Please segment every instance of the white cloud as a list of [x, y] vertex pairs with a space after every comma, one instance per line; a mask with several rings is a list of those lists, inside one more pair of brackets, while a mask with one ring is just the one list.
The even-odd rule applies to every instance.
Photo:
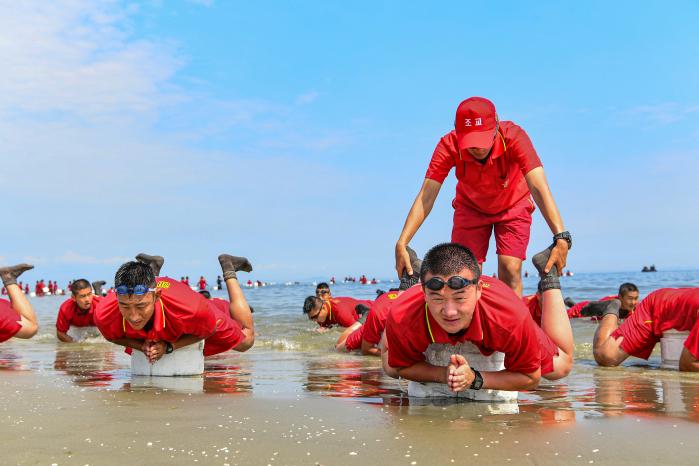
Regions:
[[682, 121], [699, 111], [699, 105], [695, 105], [679, 104], [675, 102], [663, 102], [665, 103], [640, 105], [629, 108], [616, 111], [617, 117], [625, 122], [630, 121], [640, 121], [650, 125], [668, 125]]
[[127, 115], [133, 118], [152, 118], [160, 106], [176, 99], [176, 95], [165, 92], [166, 84], [182, 64], [171, 47], [163, 43], [133, 39], [129, 31], [129, 11], [112, 1], [100, 2], [74, 0], [49, 2], [12, 2], [5, 7], [0, 18], [0, 55], [3, 59], [3, 71], [0, 75], [0, 112], [18, 119], [40, 116], [47, 120], [75, 119], [83, 124], [95, 123], [101, 119], [122, 119]]
[[85, 255], [72, 251], [68, 251], [55, 259], [55, 262], [63, 264], [78, 265], [119, 265], [134, 259], [131, 257], [121, 257], [117, 256], [98, 258], [93, 256]]
[[309, 104], [317, 100], [320, 95], [318, 92], [313, 90], [298, 96], [296, 100], [297, 105], [304, 105]]

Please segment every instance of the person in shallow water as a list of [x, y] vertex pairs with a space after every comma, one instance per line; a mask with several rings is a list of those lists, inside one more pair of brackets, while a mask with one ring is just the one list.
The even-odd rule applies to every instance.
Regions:
[[94, 295], [92, 287], [88, 281], [84, 279], [79, 279], [72, 282], [70, 289], [71, 291], [71, 297], [62, 303], [59, 309], [56, 322], [56, 334], [58, 339], [63, 342], [74, 342], [73, 338], [67, 334], [71, 326], [78, 327], [89, 327], [94, 326], [93, 314], [95, 306], [99, 303], [102, 298]]
[[204, 355], [209, 356], [230, 350], [247, 351], [254, 344], [254, 328], [252, 314], [237, 279], [237, 271], [252, 272], [252, 266], [246, 258], [221, 254], [219, 259], [230, 301], [208, 300], [188, 286], [172, 278], [155, 276], [154, 271], [147, 259], [125, 263], [117, 271], [115, 277], [115, 292], [109, 295], [95, 308], [95, 323], [106, 339], [116, 344], [141, 351], [153, 362], [182, 347], [204, 340]]
[[457, 109], [454, 129], [441, 138], [434, 151], [421, 188], [408, 214], [403, 229], [395, 246], [396, 270], [401, 277], [404, 269], [410, 271], [408, 254], [406, 247], [429, 214], [445, 179], [452, 168], [456, 169], [457, 184], [456, 195], [453, 201], [454, 215], [451, 241], [464, 245], [472, 251], [480, 263], [485, 262], [490, 236], [494, 230], [498, 259], [498, 277], [511, 287], [518, 295], [522, 296], [521, 264], [525, 258], [534, 208], [533, 198], [554, 235], [555, 246], [545, 267], [547, 271], [555, 264], [560, 275], [563, 271], [572, 241], [570, 233], [566, 231], [546, 178], [542, 164], [526, 132], [511, 121], [499, 121], [494, 105], [490, 100], [480, 97], [472, 97], [461, 102]]
[[[536, 388], [542, 376], [552, 381], [567, 376], [572, 367], [574, 346], [572, 330], [565, 308], [556, 267], [552, 267], [547, 274], [544, 270], [554, 245], [535, 255], [532, 260], [540, 275], [540, 287], [543, 299], [542, 326], [537, 326], [521, 299], [504, 282], [482, 275], [476, 258], [470, 250], [456, 243], [445, 243], [433, 247], [424, 258], [420, 273], [422, 285], [406, 291], [392, 307], [386, 324], [388, 367], [400, 376], [412, 381], [444, 383], [454, 392], [470, 389], [527, 390]], [[497, 351], [504, 353], [504, 370], [480, 372], [471, 366], [462, 354], [452, 354], [448, 367], [437, 366], [427, 363], [425, 353], [432, 344], [456, 345], [462, 342], [472, 342], [485, 356]]]
[[[568, 307], [567, 312], [569, 318], [593, 317], [595, 319], [603, 316], [608, 306], [616, 306], [612, 301], [618, 301], [620, 306], [620, 318], [626, 318], [629, 314], [633, 312], [638, 301], [639, 291], [635, 284], [631, 283], [623, 283], [620, 287], [617, 295], [612, 295], [606, 296], [596, 301], [582, 301], [578, 303], [574, 303], [570, 298], [566, 298], [564, 302]], [[540, 325], [542, 312], [541, 305], [541, 293], [537, 291], [535, 294], [523, 297], [523, 301], [528, 308], [533, 319]]]
[[17, 278], [24, 272], [33, 268], [33, 266], [28, 264], [21, 264], [13, 266], [0, 268], [0, 277], [8, 293], [9, 301], [0, 298], [0, 342], [3, 342], [13, 337], [24, 339], [32, 338], [38, 332], [38, 322], [33, 309], [26, 297], [24, 293], [17, 284]]
[[593, 354], [598, 364], [604, 366], [617, 366], [630, 356], [647, 359], [665, 332], [669, 330], [690, 331], [679, 360], [679, 370], [685, 371], [699, 372], [699, 288], [665, 288], [654, 291], [641, 301], [629, 318], [619, 325], [619, 305], [608, 306], [593, 339]]

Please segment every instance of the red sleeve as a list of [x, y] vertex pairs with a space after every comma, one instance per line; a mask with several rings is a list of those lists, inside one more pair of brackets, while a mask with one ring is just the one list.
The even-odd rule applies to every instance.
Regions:
[[523, 175], [525, 175], [535, 168], [542, 166], [541, 160], [539, 158], [528, 135], [523, 129], [513, 123], [507, 134], [507, 154], [513, 156], [517, 162]]
[[13, 309], [10, 302], [0, 298], [0, 342], [3, 342], [9, 339], [18, 333], [22, 327], [19, 322], [21, 318], [18, 312]]
[[380, 341], [381, 335], [383, 331], [384, 326], [384, 322], [382, 322], [378, 312], [373, 308], [372, 311], [370, 311], [364, 324], [363, 340], [373, 345], [378, 345]]
[[94, 312], [94, 318], [95, 324], [106, 340], [110, 341], [126, 337], [123, 327], [123, 318], [118, 308], [117, 298], [115, 293], [110, 293], [99, 302]]
[[69, 332], [70, 324], [70, 316], [72, 315], [71, 308], [74, 301], [70, 298], [62, 304], [59, 309], [56, 322], [56, 326], [57, 330], [63, 333]]
[[450, 171], [455, 165], [455, 156], [456, 149], [454, 144], [450, 141], [451, 133], [450, 133], [441, 138], [434, 151], [425, 176], [427, 178], [438, 182], [442, 184]]
[[539, 340], [535, 322], [531, 319], [529, 315], [521, 315], [518, 321], [514, 327], [498, 334], [504, 336], [501, 342], [495, 349], [504, 353], [505, 357], [504, 364], [506, 369], [510, 371], [528, 374], [534, 372], [541, 367], [541, 345]]

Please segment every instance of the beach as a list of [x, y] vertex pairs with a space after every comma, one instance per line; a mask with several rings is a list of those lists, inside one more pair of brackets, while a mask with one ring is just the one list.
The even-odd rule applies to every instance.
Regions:
[[[572, 321], [576, 342], [576, 364], [570, 376], [555, 382], [543, 381], [538, 391], [520, 393], [518, 403], [452, 403], [442, 400], [417, 400], [406, 397], [403, 384], [382, 375], [378, 359], [332, 352], [336, 331], [319, 334], [301, 312], [302, 298], [314, 291], [311, 283], [291, 286], [277, 285], [245, 290], [255, 312], [258, 335], [255, 347], [248, 353], [229, 352], [207, 359], [204, 377], [131, 377], [129, 355], [98, 336], [80, 344], [59, 344], [55, 338], [55, 312], [65, 297], [32, 298], [43, 328], [32, 341], [11, 340], [0, 346], [0, 433], [5, 441], [3, 464], [367, 464], [443, 464], [475, 462], [541, 464], [687, 464], [694, 459], [693, 441], [699, 431], [699, 376], [661, 369], [658, 349], [648, 362], [631, 358], [621, 368], [597, 368], [590, 350], [596, 323], [581, 319]], [[666, 272], [647, 277], [640, 274], [580, 274], [563, 280], [564, 293], [579, 299], [605, 296], [623, 280], [635, 280], [643, 295], [660, 286], [697, 286], [699, 272]], [[376, 286], [340, 285], [333, 287], [334, 294], [367, 298], [391, 284], [384, 282]], [[534, 279], [525, 279], [525, 294], [533, 289]]]

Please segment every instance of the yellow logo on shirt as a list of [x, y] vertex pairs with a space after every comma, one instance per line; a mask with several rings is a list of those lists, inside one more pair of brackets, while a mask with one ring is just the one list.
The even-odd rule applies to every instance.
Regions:
[[397, 298], [398, 296], [398, 294], [394, 293], [390, 293], [389, 295], [388, 293], [388, 298], [392, 300]]
[[166, 281], [162, 281], [157, 283], [156, 288], [167, 289], [171, 286], [170, 282]]

